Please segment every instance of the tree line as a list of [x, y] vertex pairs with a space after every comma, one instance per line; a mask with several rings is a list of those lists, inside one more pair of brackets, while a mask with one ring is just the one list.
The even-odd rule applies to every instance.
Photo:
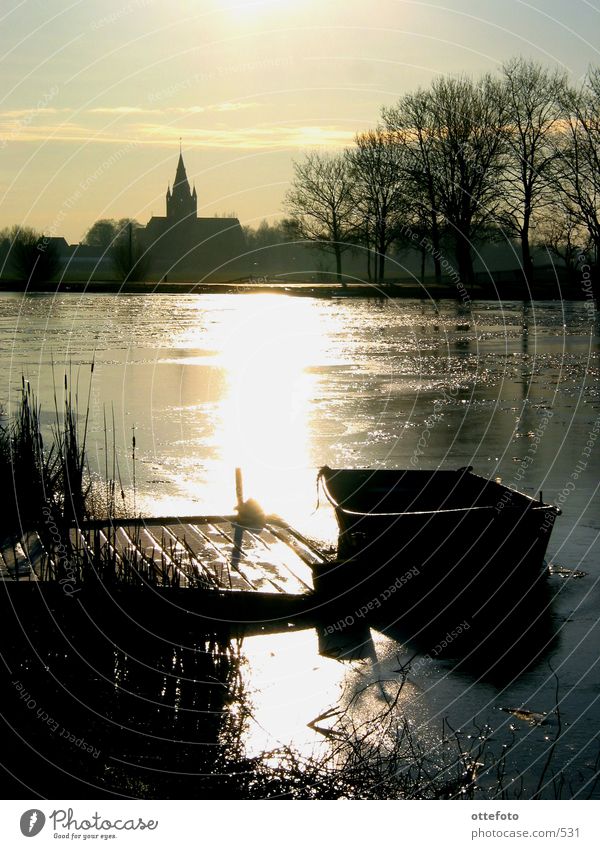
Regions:
[[497, 234], [519, 240], [524, 281], [534, 283], [533, 245], [543, 245], [572, 269], [586, 263], [597, 273], [600, 235], [600, 68], [591, 68], [581, 86], [572, 86], [565, 73], [519, 57], [506, 62], [498, 75], [485, 74], [477, 79], [442, 75], [428, 86], [402, 96], [394, 106], [383, 108], [377, 128], [356, 135], [353, 146], [335, 154], [311, 151], [294, 164], [294, 178], [285, 200], [287, 233], [330, 251], [335, 258], [337, 278], [343, 284], [342, 261], [344, 252], [358, 246], [366, 250], [369, 279], [383, 285], [388, 252], [412, 245], [431, 258], [436, 283], [442, 283], [443, 258], [449, 251], [462, 284], [474, 284], [473, 247]]
[[17, 279], [34, 283], [53, 279], [60, 272], [62, 265], [60, 254], [54, 242], [48, 237], [33, 228], [17, 225], [0, 230], [0, 274], [6, 273]]
[[[64, 261], [54, 239], [31, 227], [15, 225], [0, 231], [0, 272], [5, 272], [16, 279], [32, 284], [49, 281], [57, 277], [63, 271]], [[108, 258], [116, 277], [123, 281], [133, 281], [144, 280], [150, 268], [150, 257], [138, 237], [143, 225], [132, 219], [100, 219], [89, 228], [82, 241], [83, 246], [96, 248]]]

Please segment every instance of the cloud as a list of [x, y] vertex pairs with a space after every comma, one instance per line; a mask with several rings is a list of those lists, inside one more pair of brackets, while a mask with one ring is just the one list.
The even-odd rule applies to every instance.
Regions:
[[167, 114], [190, 115], [214, 112], [229, 112], [249, 109], [265, 105], [257, 102], [245, 101], [238, 102], [228, 101], [212, 104], [205, 106], [189, 106], [158, 108], [150, 108], [135, 106], [101, 107], [96, 107], [87, 111], [88, 114], [99, 115], [146, 115]]
[[0, 121], [9, 120], [7, 121], [21, 119], [28, 116], [47, 115], [73, 112], [73, 110], [68, 107], [59, 108], [51, 107], [32, 107], [30, 108], [0, 111]]
[[212, 107], [208, 107], [208, 109], [213, 109], [220, 112], [238, 111], [244, 109], [253, 108], [263, 104], [248, 102], [224, 102], [215, 105]]
[[[171, 146], [178, 143], [179, 138], [184, 132], [187, 145], [212, 148], [258, 150], [317, 147], [340, 148], [352, 143], [356, 131], [333, 124], [324, 125], [312, 124], [297, 126], [278, 124], [240, 127], [231, 127], [221, 122], [211, 127], [182, 126], [176, 118], [196, 115], [200, 111], [211, 111], [215, 114], [236, 111], [239, 103], [215, 104], [209, 107], [174, 107], [164, 110], [145, 109], [137, 107], [97, 107], [86, 114], [122, 116], [133, 120], [119, 122], [118, 132], [113, 122], [106, 129], [85, 121], [86, 113], [79, 116], [80, 122], [59, 121], [51, 124], [52, 110], [46, 110], [44, 123], [40, 123], [41, 112], [35, 114], [35, 120], [28, 121], [0, 112], [0, 139], [9, 142], [65, 142], [119, 144], [130, 141], [148, 145]], [[134, 120], [145, 117], [150, 119], [157, 115], [164, 117], [166, 113], [173, 115], [173, 123]], [[53, 110], [57, 113], [65, 110]]]
[[148, 110], [148, 109], [135, 106], [120, 106], [116, 107], [97, 107], [86, 111], [89, 114], [114, 115], [145, 114], [149, 113], [152, 114], [157, 114], [160, 110]]
[[[88, 127], [73, 123], [65, 122], [58, 124], [36, 124], [2, 123], [0, 118], [0, 141], [12, 142], [41, 141], [52, 141], [57, 139], [66, 140], [86, 140], [92, 138]], [[96, 133], [94, 137], [100, 140]]]
[[[275, 125], [232, 129], [221, 125], [216, 128], [204, 129], [187, 127], [185, 131], [186, 145], [208, 147], [244, 149], [261, 149], [319, 147], [341, 147], [349, 145], [354, 137], [355, 131], [331, 125], [325, 126], [312, 125], [299, 127]], [[174, 144], [181, 134], [181, 127], [150, 124], [141, 124], [136, 127], [138, 133], [145, 139], [152, 139], [163, 143]]]

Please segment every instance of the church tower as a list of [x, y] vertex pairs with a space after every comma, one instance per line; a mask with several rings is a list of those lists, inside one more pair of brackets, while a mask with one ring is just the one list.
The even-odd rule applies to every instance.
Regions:
[[166, 194], [166, 216], [151, 216], [142, 236], [144, 247], [150, 254], [152, 263], [152, 274], [163, 280], [183, 279], [194, 280], [209, 274], [220, 279], [224, 276], [231, 275], [233, 279], [243, 276], [242, 258], [246, 252], [246, 242], [238, 218], [198, 217], [197, 198], [195, 187], [191, 186], [187, 176], [180, 143], [180, 148], [175, 177]]
[[166, 196], [166, 217], [171, 222], [187, 220], [195, 220], [197, 217], [197, 196], [195, 187], [191, 190], [189, 184], [182, 155], [180, 143], [180, 154], [172, 190], [168, 188]]

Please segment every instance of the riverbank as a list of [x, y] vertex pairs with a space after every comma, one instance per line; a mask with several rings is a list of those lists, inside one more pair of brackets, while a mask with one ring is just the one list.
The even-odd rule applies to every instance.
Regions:
[[428, 281], [422, 285], [415, 282], [400, 282], [388, 284], [384, 287], [363, 283], [351, 283], [344, 286], [330, 283], [261, 281], [257, 282], [246, 279], [226, 282], [131, 282], [96, 280], [65, 281], [61, 282], [49, 281], [30, 285], [14, 280], [0, 280], [0, 292], [46, 293], [131, 294], [168, 294], [179, 295], [279, 293], [292, 296], [329, 299], [348, 298], [451, 300], [466, 303], [476, 300], [507, 300], [530, 301], [571, 300], [578, 301], [598, 298], [598, 292], [577, 287], [561, 285], [559, 281], [543, 281], [529, 288], [520, 283], [504, 281], [488, 286], [477, 285], [460, 291], [455, 287]]

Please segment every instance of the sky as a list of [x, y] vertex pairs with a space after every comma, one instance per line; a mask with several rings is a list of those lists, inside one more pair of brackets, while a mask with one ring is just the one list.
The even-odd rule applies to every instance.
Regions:
[[132, 217], [145, 224], [151, 215], [165, 215], [165, 192], [175, 173], [181, 138], [188, 175], [197, 187], [199, 216], [235, 213], [243, 224], [255, 226], [263, 219], [277, 220], [296, 160], [309, 148], [334, 149], [351, 144], [355, 133], [377, 125], [382, 105], [392, 105], [402, 94], [428, 84], [439, 74], [496, 72], [507, 58], [523, 55], [568, 71], [574, 82], [581, 80], [589, 66], [600, 63], [600, 0], [447, 0], [443, 3], [394, 0], [128, 0], [0, 0], [0, 228], [18, 223], [78, 242], [96, 219]]

